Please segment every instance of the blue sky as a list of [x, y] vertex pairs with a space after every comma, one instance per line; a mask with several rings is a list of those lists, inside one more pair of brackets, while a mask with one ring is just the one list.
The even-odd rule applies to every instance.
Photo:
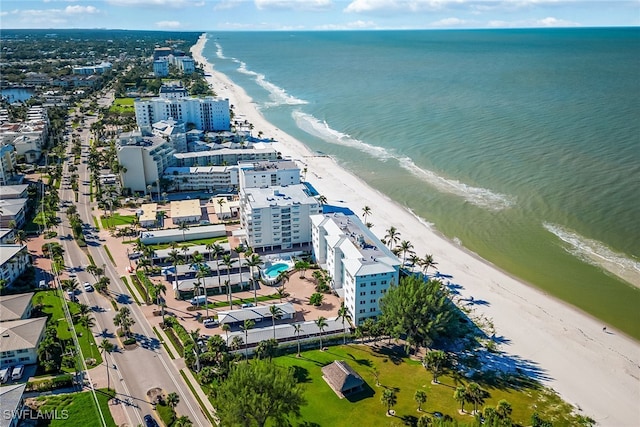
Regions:
[[0, 5], [0, 29], [27, 28], [111, 28], [137, 30], [277, 30], [409, 29], [502, 28], [596, 26], [640, 26], [640, 0], [625, 1], [609, 0], [335, 0], [1, 0]]

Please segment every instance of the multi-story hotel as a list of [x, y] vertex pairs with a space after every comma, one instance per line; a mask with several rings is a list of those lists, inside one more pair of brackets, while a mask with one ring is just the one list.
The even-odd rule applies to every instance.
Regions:
[[322, 208], [318, 201], [310, 195], [307, 187], [303, 184], [287, 186], [276, 186], [265, 188], [241, 188], [240, 193], [240, 203], [241, 223], [247, 234], [248, 244], [257, 252], [287, 250], [307, 247], [311, 242], [311, 229], [310, 216], [322, 213]]
[[345, 306], [349, 311], [353, 322], [357, 325], [367, 318], [380, 316], [379, 300], [384, 295], [391, 284], [398, 284], [399, 278], [400, 261], [360, 220], [356, 215], [346, 215], [342, 213], [325, 214], [311, 216], [313, 254], [317, 263], [323, 266], [329, 273], [333, 280], [332, 287], [344, 297]]
[[180, 153], [175, 154], [176, 163], [175, 166], [182, 167], [207, 166], [220, 165], [236, 165], [240, 162], [248, 162], [277, 160], [277, 150], [270, 146], [260, 147], [254, 144], [252, 148], [237, 149], [225, 148], [215, 150]]
[[129, 133], [121, 135], [117, 145], [117, 150], [118, 162], [126, 169], [121, 174], [123, 187], [128, 188], [133, 191], [146, 192], [147, 185], [156, 185], [166, 168], [173, 165], [175, 150], [172, 144], [157, 136], [147, 137], [143, 137], [138, 133]]
[[184, 123], [192, 123], [196, 129], [207, 131], [230, 131], [230, 119], [229, 100], [216, 97], [206, 97], [200, 98], [184, 97], [182, 98], [154, 98], [146, 100], [135, 100], [134, 105], [137, 124], [142, 130], [150, 128], [153, 123], [171, 118]]
[[239, 174], [240, 188], [262, 188], [274, 186], [279, 186], [300, 184], [300, 170], [296, 163], [290, 160], [281, 160], [277, 161], [270, 161], [241, 163], [238, 165], [240, 173]]

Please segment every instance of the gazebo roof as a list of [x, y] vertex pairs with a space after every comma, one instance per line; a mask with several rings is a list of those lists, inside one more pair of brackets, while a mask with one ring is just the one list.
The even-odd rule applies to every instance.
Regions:
[[328, 384], [338, 393], [342, 394], [360, 386], [365, 383], [360, 375], [356, 372], [344, 361], [334, 361], [333, 363], [322, 368], [323, 377]]

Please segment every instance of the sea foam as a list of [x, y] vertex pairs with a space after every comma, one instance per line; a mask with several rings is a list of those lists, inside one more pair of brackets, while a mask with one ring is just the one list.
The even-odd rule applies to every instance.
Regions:
[[216, 50], [216, 56], [220, 59], [228, 59], [224, 56], [222, 46], [217, 42], [215, 42]]
[[543, 225], [545, 229], [567, 244], [565, 250], [585, 262], [605, 270], [637, 287], [640, 287], [640, 262], [620, 253], [614, 251], [601, 242], [581, 236], [573, 231], [559, 225], [544, 222]]
[[325, 121], [321, 121], [309, 114], [298, 111], [293, 111], [292, 115], [298, 127], [308, 133], [318, 137], [327, 142], [357, 149], [383, 161], [394, 159], [405, 169], [418, 178], [440, 191], [458, 196], [475, 205], [490, 210], [500, 210], [508, 208], [515, 204], [515, 199], [507, 195], [497, 193], [487, 189], [470, 186], [455, 180], [439, 176], [435, 172], [418, 167], [410, 158], [397, 155], [390, 150], [363, 142], [348, 135], [331, 128]]
[[297, 98], [289, 94], [283, 89], [267, 80], [264, 74], [258, 73], [248, 69], [246, 63], [236, 58], [231, 58], [235, 63], [239, 64], [238, 71], [241, 73], [254, 77], [256, 83], [265, 89], [269, 94], [270, 100], [272, 101], [264, 104], [265, 107], [274, 107], [282, 105], [300, 105], [307, 104], [307, 101]]

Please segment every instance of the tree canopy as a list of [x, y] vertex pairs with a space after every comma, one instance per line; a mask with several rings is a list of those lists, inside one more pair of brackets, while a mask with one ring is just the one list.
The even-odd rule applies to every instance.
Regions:
[[286, 419], [289, 414], [300, 416], [300, 409], [306, 402], [303, 396], [303, 390], [296, 380], [292, 369], [278, 367], [266, 361], [254, 360], [256, 361], [240, 363], [233, 367], [226, 381], [222, 383], [215, 393], [214, 404], [223, 425], [228, 426], [264, 426], [269, 418], [278, 425]]
[[429, 346], [439, 337], [448, 333], [451, 327], [451, 322], [454, 318], [454, 307], [449, 302], [440, 282], [436, 280], [430, 280], [426, 282], [420, 278], [413, 275], [402, 278], [399, 285], [390, 287], [386, 294], [380, 301], [380, 306], [382, 313], [382, 320], [388, 332], [394, 337], [406, 336], [407, 344], [413, 346]]

